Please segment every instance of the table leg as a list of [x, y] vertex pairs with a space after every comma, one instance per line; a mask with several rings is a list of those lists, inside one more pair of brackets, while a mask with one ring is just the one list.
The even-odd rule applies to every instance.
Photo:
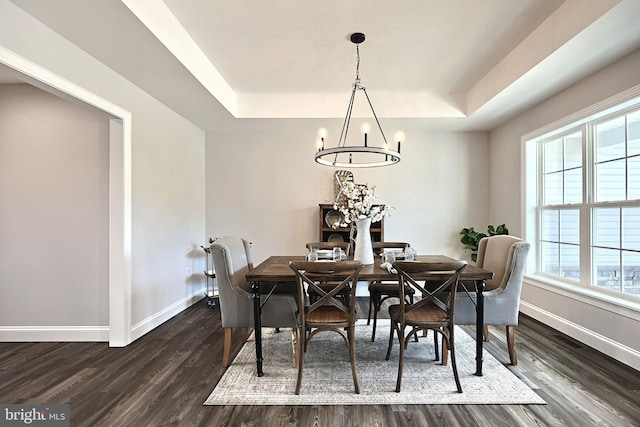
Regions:
[[485, 285], [484, 281], [476, 279], [475, 284], [477, 300], [476, 315], [477, 313], [476, 322], [476, 369], [475, 376], [482, 376], [483, 354], [484, 326], [484, 298], [483, 293]]
[[262, 364], [263, 360], [262, 353], [261, 321], [261, 313], [260, 290], [260, 286], [259, 282], [252, 282], [252, 292], [254, 315], [254, 330], [256, 354], [257, 377], [263, 376]]

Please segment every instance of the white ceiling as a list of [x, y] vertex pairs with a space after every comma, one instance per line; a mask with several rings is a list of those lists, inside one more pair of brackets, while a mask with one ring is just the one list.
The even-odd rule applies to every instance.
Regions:
[[360, 75], [380, 119], [412, 119], [434, 129], [487, 130], [604, 66], [640, 47], [640, 32], [636, 22], [640, 16], [640, 0], [406, 0], [398, 3], [385, 0], [329, 0], [313, 3], [296, 0], [230, 1], [214, 0], [11, 0], [12, 2], [185, 117], [208, 131], [237, 127], [242, 118], [260, 119], [343, 118], [355, 76], [356, 52], [348, 36], [354, 32], [365, 32], [367, 39], [360, 47]]

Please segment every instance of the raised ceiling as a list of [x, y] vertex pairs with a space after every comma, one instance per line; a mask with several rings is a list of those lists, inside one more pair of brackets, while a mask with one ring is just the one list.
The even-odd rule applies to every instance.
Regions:
[[245, 1], [197, 0], [10, 0], [19, 7], [205, 130], [214, 131], [243, 119], [343, 118], [355, 74], [355, 49], [348, 36], [353, 32], [364, 32], [367, 38], [360, 48], [360, 74], [380, 118], [420, 120], [432, 128], [487, 130], [604, 66], [640, 47], [640, 34], [636, 22], [640, 16], [640, 0], [454, 0], [442, 1], [330, 0], [312, 3], [297, 0]]

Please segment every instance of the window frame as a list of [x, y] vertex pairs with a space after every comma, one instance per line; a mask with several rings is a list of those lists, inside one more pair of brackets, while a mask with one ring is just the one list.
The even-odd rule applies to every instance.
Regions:
[[[594, 260], [593, 235], [593, 211], [599, 207], [615, 207], [619, 209], [627, 206], [640, 207], [640, 199], [615, 201], [595, 202], [595, 155], [596, 143], [594, 137], [596, 125], [630, 114], [640, 112], [640, 86], [617, 96], [523, 136], [521, 140], [523, 147], [522, 165], [523, 169], [523, 226], [525, 238], [534, 243], [527, 268], [527, 276], [553, 287], [558, 287], [636, 309], [640, 308], [640, 295], [619, 292], [596, 286], [596, 271], [592, 273]], [[543, 205], [543, 152], [542, 143], [567, 136], [582, 130], [582, 203], [565, 203], [564, 192], [566, 188], [563, 181], [563, 203]], [[579, 247], [580, 279], [576, 281], [553, 274], [543, 272], [542, 265], [542, 212], [551, 209], [574, 209], [577, 208], [580, 216], [579, 234]], [[628, 127], [625, 121], [625, 199], [629, 196], [628, 158], [630, 158], [628, 144]], [[618, 250], [623, 254], [624, 246], [621, 240]], [[564, 160], [564, 146], [562, 172], [567, 170]], [[624, 286], [623, 278], [620, 286]], [[559, 243], [563, 240], [558, 236]]]

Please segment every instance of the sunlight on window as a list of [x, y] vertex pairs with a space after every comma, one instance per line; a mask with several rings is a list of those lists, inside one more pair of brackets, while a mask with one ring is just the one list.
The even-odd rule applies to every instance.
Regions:
[[[564, 132], [542, 138], [538, 142], [538, 200], [536, 225], [539, 248], [537, 264], [540, 273], [558, 277], [578, 285], [627, 295], [640, 296], [640, 110], [610, 114], [593, 121], [564, 127]], [[582, 235], [581, 230], [591, 230], [587, 235]], [[587, 164], [583, 164], [585, 158], [592, 160]]]

